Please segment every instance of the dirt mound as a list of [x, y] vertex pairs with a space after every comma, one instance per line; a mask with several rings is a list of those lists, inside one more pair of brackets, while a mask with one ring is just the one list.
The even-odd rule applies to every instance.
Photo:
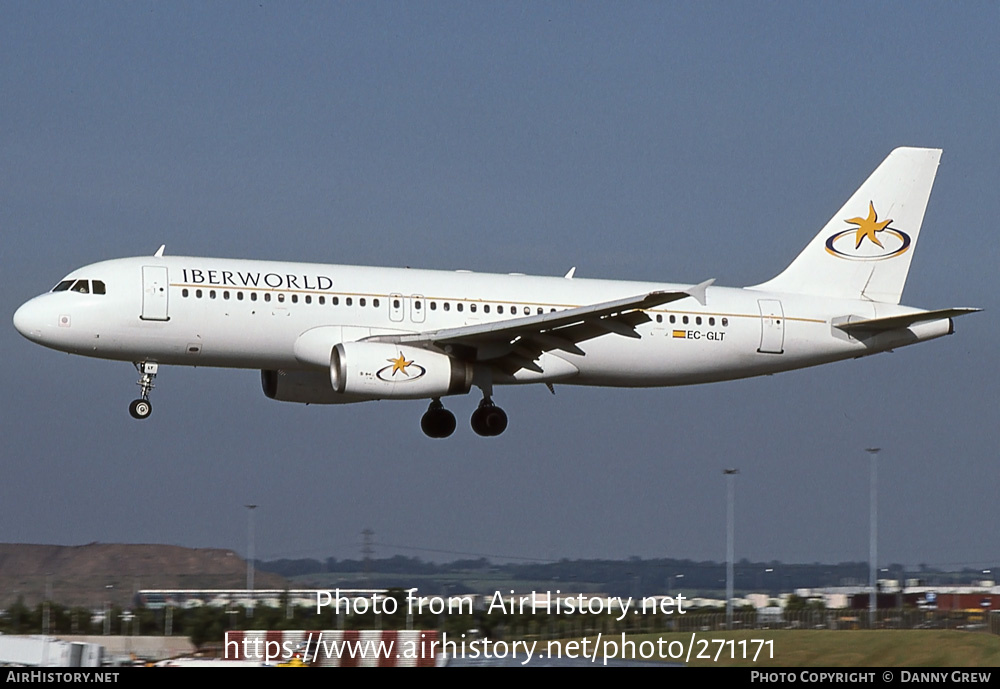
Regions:
[[[80, 546], [0, 544], [0, 606], [6, 607], [22, 595], [27, 605], [32, 606], [45, 599], [47, 589], [51, 591], [51, 599], [64, 605], [96, 606], [108, 601], [118, 605], [129, 605], [139, 589], [237, 589], [246, 586], [246, 561], [231, 550], [186, 548], [177, 546], [148, 544], [109, 544], [93, 543]], [[258, 571], [255, 575], [255, 588], [285, 589], [288, 583], [280, 576]]]

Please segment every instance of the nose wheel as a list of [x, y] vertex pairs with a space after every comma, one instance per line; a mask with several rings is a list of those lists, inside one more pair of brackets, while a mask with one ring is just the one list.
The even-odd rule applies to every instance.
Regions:
[[504, 432], [508, 423], [507, 415], [501, 408], [495, 405], [489, 397], [485, 397], [471, 417], [471, 425], [474, 431], [480, 436], [489, 437], [497, 436]]
[[141, 420], [146, 418], [152, 413], [152, 405], [148, 400], [142, 399], [136, 399], [129, 404], [129, 413], [133, 418]]
[[129, 406], [129, 412], [132, 417], [138, 420], [147, 419], [151, 414], [152, 410], [152, 406], [148, 399], [150, 391], [155, 387], [153, 382], [156, 376], [159, 364], [147, 362], [138, 362], [133, 363], [140, 374], [140, 379], [136, 382], [140, 387], [140, 398], [131, 402]]
[[450, 436], [454, 431], [456, 427], [456, 420], [454, 416], [451, 412], [444, 408], [439, 399], [434, 399], [421, 419], [421, 428], [428, 437], [435, 438], [444, 438]]

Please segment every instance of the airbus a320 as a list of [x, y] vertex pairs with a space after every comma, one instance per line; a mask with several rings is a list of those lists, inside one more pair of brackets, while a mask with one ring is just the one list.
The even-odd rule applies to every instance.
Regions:
[[938, 149], [896, 148], [784, 271], [765, 283], [742, 288], [716, 287], [711, 279], [694, 285], [586, 279], [530, 276], [171, 256], [161, 247], [153, 256], [108, 260], [72, 271], [50, 291], [26, 302], [14, 313], [14, 327], [29, 340], [53, 349], [91, 357], [132, 362], [139, 372], [140, 395], [128, 408], [134, 419], [146, 419], [152, 411], [149, 395], [160, 365], [211, 366], [260, 370], [264, 394], [274, 400], [314, 404], [336, 404], [388, 399], [429, 399], [420, 424], [425, 434], [436, 439], [451, 436], [457, 424], [441, 399], [478, 389], [483, 396], [471, 418], [472, 429], [481, 436], [498, 436], [508, 427], [507, 415], [494, 401], [496, 386], [531, 383], [629, 387], [690, 385], [758, 376], [878, 353], [953, 333], [953, 318], [979, 309], [966, 308], [924, 310], [899, 305], [941, 154]]

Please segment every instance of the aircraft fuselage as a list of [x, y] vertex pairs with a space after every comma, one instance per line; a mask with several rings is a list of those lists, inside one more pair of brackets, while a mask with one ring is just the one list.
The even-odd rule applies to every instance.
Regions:
[[[38, 344], [80, 355], [126, 361], [150, 361], [162, 364], [256, 369], [323, 370], [316, 362], [296, 357], [296, 340], [315, 328], [340, 328], [339, 339], [330, 331], [330, 341], [356, 341], [376, 335], [427, 332], [568, 309], [659, 290], [683, 290], [683, 285], [604, 280], [183, 257], [141, 257], [100, 262], [71, 272], [64, 281], [99, 280], [106, 285], [105, 295], [68, 290], [46, 293], [26, 303], [14, 318], [19, 330]], [[861, 300], [819, 299], [815, 297], [708, 286], [704, 306], [691, 297], [646, 311], [650, 321], [634, 328], [639, 337], [627, 337], [611, 332], [579, 344], [583, 354], [561, 351], [551, 354], [570, 366], [550, 365], [551, 371], [499, 381], [503, 383], [556, 381], [579, 385], [647, 387], [704, 383], [761, 375], [865, 355], [948, 334], [951, 324], [948, 318], [861, 340], [832, 327], [834, 318], [872, 319], [920, 311], [910, 308]]]

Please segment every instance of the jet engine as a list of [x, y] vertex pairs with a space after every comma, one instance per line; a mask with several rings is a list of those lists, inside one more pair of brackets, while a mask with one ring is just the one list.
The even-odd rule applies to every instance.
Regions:
[[473, 368], [470, 364], [441, 353], [408, 346], [374, 342], [348, 342], [337, 344], [333, 349], [331, 357], [330, 378], [334, 392], [342, 394], [385, 399], [425, 399], [469, 392], [472, 382]]

